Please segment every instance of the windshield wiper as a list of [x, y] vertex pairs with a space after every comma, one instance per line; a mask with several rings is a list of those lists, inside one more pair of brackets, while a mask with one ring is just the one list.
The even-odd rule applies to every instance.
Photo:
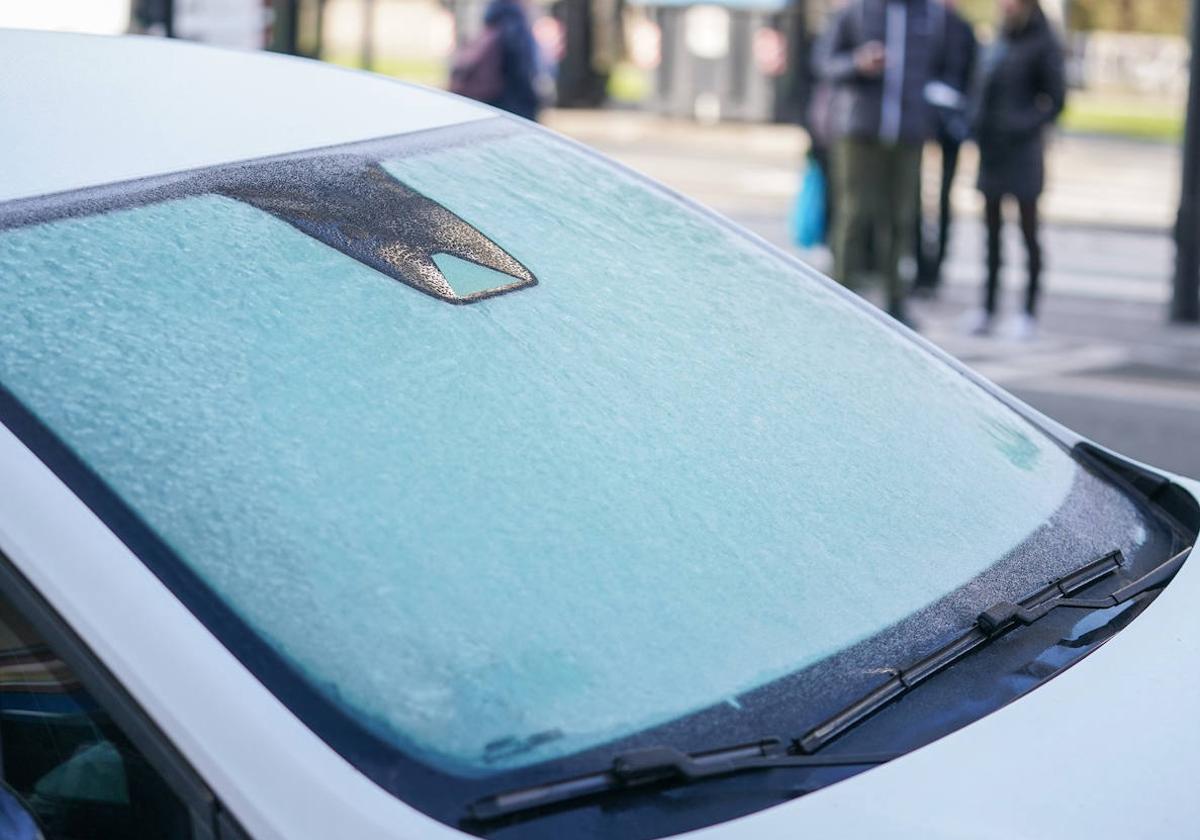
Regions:
[[588, 774], [498, 793], [478, 800], [468, 808], [468, 821], [486, 822], [537, 809], [651, 784], [680, 785], [737, 773], [782, 768], [814, 768], [879, 765], [897, 757], [901, 753], [828, 755], [811, 755], [906, 692], [1016, 626], [1034, 623], [1057, 607], [1096, 610], [1118, 606], [1150, 590], [1164, 586], [1178, 570], [1189, 553], [1189, 547], [1138, 579], [1101, 598], [1075, 598], [1076, 593], [1116, 572], [1124, 563], [1121, 552], [1115, 551], [1082, 566], [1018, 602], [999, 602], [981, 613], [973, 627], [942, 648], [905, 669], [894, 669], [892, 678], [804, 735], [789, 742], [776, 738], [690, 754], [668, 747], [654, 747], [617, 754], [608, 768]]
[[995, 604], [982, 612], [971, 629], [933, 653], [903, 669], [892, 669], [892, 677], [876, 689], [872, 690], [795, 741], [795, 745], [802, 754], [812, 754], [926, 680], [993, 640], [1018, 626], [1031, 624], [1058, 608], [1098, 610], [1119, 606], [1146, 592], [1166, 585], [1182, 565], [1192, 548], [1188, 547], [1136, 580], [1105, 596], [1094, 598], [1078, 598], [1073, 596], [1088, 586], [1114, 573], [1125, 564], [1120, 551], [1114, 551], [1082, 566], [1016, 603], [1004, 601]]
[[625, 752], [616, 756], [609, 768], [588, 774], [500, 793], [480, 799], [469, 807], [469, 819], [479, 822], [490, 821], [521, 812], [591, 797], [600, 794], [654, 784], [680, 785], [731, 774], [781, 768], [811, 768], [876, 765], [891, 760], [896, 754], [810, 756], [795, 754], [794, 747], [786, 747], [782, 739], [771, 738], [756, 742], [701, 752], [687, 753], [668, 747], [653, 747]]

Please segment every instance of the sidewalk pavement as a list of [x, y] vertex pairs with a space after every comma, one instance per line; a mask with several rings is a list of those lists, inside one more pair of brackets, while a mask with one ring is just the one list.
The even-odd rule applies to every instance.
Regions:
[[[638, 111], [614, 110], [554, 110], [546, 113], [546, 125], [598, 149], [692, 197], [731, 216], [778, 212], [794, 198], [807, 145], [805, 133], [795, 126], [729, 123], [707, 126]], [[1180, 153], [1176, 145], [1105, 137], [1055, 135], [1048, 146], [1048, 186], [1040, 207], [1047, 221], [1077, 226], [1165, 232], [1173, 223], [1178, 200]], [[973, 187], [977, 161], [973, 145], [963, 149], [953, 199], [959, 212], [981, 214], [982, 203]], [[926, 162], [931, 184], [936, 184], [936, 156], [928, 156]]]
[[[1065, 425], [1138, 459], [1193, 476], [1200, 476], [1200, 328], [1169, 325], [1165, 319], [1175, 253], [1168, 233], [1176, 209], [1179, 153], [1172, 145], [1063, 135], [1052, 144], [1048, 162], [1049, 182], [1043, 205], [1044, 292], [1038, 338], [1022, 343], [998, 337], [967, 337], [960, 328], [965, 312], [977, 305], [983, 278], [981, 203], [973, 189], [975, 156], [965, 149], [954, 194], [956, 215], [942, 288], [936, 301], [917, 301], [913, 309], [924, 336]], [[796, 252], [789, 241], [786, 218], [798, 184], [805, 142], [801, 131], [790, 126], [726, 125], [707, 127], [636, 112], [608, 111], [562, 111], [549, 113], [547, 123], [727, 215], [785, 250]], [[1004, 312], [1017, 312], [1023, 285], [1023, 255], [1014, 222], [1007, 231]], [[819, 269], [828, 270], [828, 253], [821, 249], [798, 254]], [[936, 172], [935, 153], [925, 161]]]

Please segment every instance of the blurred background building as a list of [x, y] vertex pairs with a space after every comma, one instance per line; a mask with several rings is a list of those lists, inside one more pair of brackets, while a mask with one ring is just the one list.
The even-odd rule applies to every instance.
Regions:
[[[554, 81], [554, 97], [559, 107], [595, 107], [606, 104], [704, 121], [796, 121], [807, 91], [807, 47], [837, 0], [721, 0], [699, 3], [688, 0], [531, 0], [538, 38]], [[130, 31], [169, 36], [239, 48], [266, 48], [374, 70], [424, 84], [444, 86], [453, 48], [478, 30], [486, 0], [10, 0], [0, 6], [0, 25], [111, 33]], [[1187, 0], [1047, 0], [1047, 14], [1059, 21], [1069, 45], [1071, 83], [1076, 90], [1063, 121], [1065, 128], [1167, 139], [1180, 135], [1187, 87]], [[963, 0], [959, 6], [985, 36], [995, 15], [992, 0]]]

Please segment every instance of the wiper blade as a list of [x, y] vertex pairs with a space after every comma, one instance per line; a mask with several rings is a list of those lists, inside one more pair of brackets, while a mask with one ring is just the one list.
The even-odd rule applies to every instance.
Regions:
[[655, 784], [680, 785], [738, 773], [781, 768], [813, 768], [880, 765], [896, 757], [901, 753], [826, 755], [811, 755], [895, 699], [992, 640], [1021, 624], [1030, 624], [1057, 608], [1102, 609], [1119, 605], [1169, 582], [1187, 557], [1190, 547], [1169, 559], [1140, 578], [1101, 598], [1075, 598], [1076, 593], [1121, 569], [1124, 559], [1119, 551], [1111, 552], [1054, 581], [1017, 603], [1000, 602], [981, 613], [973, 627], [942, 648], [905, 669], [895, 669], [893, 677], [800, 738], [787, 743], [777, 738], [689, 754], [669, 747], [652, 747], [619, 754], [605, 770], [508, 791], [482, 798], [468, 807], [468, 820], [481, 824], [524, 812], [590, 798], [602, 794]]
[[1136, 580], [1125, 585], [1109, 595], [1097, 598], [1073, 597], [1083, 589], [1116, 572], [1124, 563], [1121, 551], [1114, 551], [1082, 566], [1016, 603], [1000, 602], [983, 611], [977, 618], [974, 626], [943, 647], [906, 668], [893, 670], [893, 676], [880, 686], [869, 692], [795, 741], [800, 753], [812, 754], [926, 680], [998, 637], [1020, 625], [1030, 625], [1058, 608], [1098, 610], [1121, 605], [1146, 592], [1166, 585], [1179, 569], [1190, 552], [1189, 546]]
[[977, 626], [991, 635], [996, 635], [1018, 624], [1028, 625], [1038, 620], [1054, 609], [1067, 608], [1098, 610], [1120, 605], [1149, 590], [1165, 586], [1176, 573], [1188, 555], [1188, 548], [1164, 562], [1136, 580], [1108, 595], [1097, 598], [1070, 598], [1071, 592], [1064, 590], [1062, 597], [1053, 597], [1032, 606], [1000, 602], [981, 613], [977, 620]]
[[578, 800], [610, 792], [654, 784], [680, 785], [738, 773], [781, 768], [810, 768], [877, 765], [890, 760], [898, 754], [808, 756], [791, 753], [780, 738], [771, 739], [703, 752], [687, 753], [668, 747], [654, 747], [625, 752], [615, 757], [610, 767], [602, 771], [500, 793], [480, 799], [469, 807], [469, 819], [479, 822], [490, 821], [517, 813]]

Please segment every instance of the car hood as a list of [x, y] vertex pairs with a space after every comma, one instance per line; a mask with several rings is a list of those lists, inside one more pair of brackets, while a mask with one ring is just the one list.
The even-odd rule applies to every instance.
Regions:
[[[796, 838], [801, 830], [809, 837], [971, 838], [1109, 838], [1189, 835], [1200, 822], [1200, 798], [1195, 796], [1195, 780], [1200, 774], [1200, 669], [1200, 641], [1194, 605], [1200, 600], [1200, 564], [1187, 563], [1153, 603], [1132, 623], [1086, 659], [1015, 702], [931, 744], [880, 767], [781, 806], [681, 836], [691, 840]], [[1200, 499], [1200, 482], [1175, 479], [1194, 496]]]

